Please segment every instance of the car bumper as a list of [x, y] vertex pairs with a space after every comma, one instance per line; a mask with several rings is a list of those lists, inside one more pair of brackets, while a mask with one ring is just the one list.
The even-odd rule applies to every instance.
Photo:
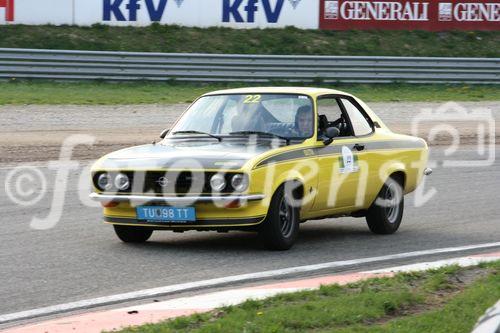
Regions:
[[147, 227], [158, 229], [189, 229], [193, 230], [214, 229], [222, 229], [241, 228], [254, 226], [262, 223], [266, 216], [261, 216], [241, 218], [204, 219], [197, 219], [196, 221], [184, 223], [162, 223], [154, 222], [154, 223], [142, 221], [133, 218], [110, 216], [104, 216], [104, 222], [110, 224]]
[[[266, 218], [268, 207], [268, 198], [261, 194], [214, 196], [189, 196], [185, 197], [130, 195], [112, 195], [93, 193], [89, 196], [94, 200], [102, 203], [104, 207], [104, 222], [111, 224], [151, 227], [158, 229], [229, 229], [235, 227], [248, 227], [260, 224]], [[180, 207], [192, 206], [196, 208], [196, 220], [188, 222], [148, 222], [137, 219], [136, 208], [142, 205], [152, 205]]]
[[104, 203], [117, 202], [117, 203], [126, 202], [137, 204], [145, 204], [147, 203], [152, 204], [156, 203], [165, 204], [179, 204], [210, 203], [228, 204], [236, 201], [238, 202], [259, 201], [266, 197], [262, 194], [239, 195], [217, 196], [186, 196], [182, 197], [162, 196], [129, 195], [110, 195], [93, 193], [89, 195], [92, 200]]

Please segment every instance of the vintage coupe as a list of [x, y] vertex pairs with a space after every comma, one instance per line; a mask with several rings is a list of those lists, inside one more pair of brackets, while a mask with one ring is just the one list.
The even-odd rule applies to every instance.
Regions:
[[308, 220], [344, 216], [365, 217], [370, 230], [377, 234], [392, 234], [399, 228], [403, 216], [404, 194], [414, 191], [424, 175], [432, 171], [426, 167], [428, 152], [426, 142], [419, 138], [392, 133], [361, 99], [340, 91], [316, 88], [275, 88], [251, 88], [217, 91], [203, 95], [186, 110], [171, 129], [162, 133], [160, 142], [130, 148], [111, 153], [98, 160], [92, 169], [93, 192], [90, 197], [102, 203], [105, 222], [113, 225], [117, 235], [123, 242], [146, 242], [154, 230], [170, 230], [181, 232], [188, 230], [225, 232], [231, 230], [257, 231], [269, 249], [284, 250], [290, 248], [298, 237], [299, 224]]

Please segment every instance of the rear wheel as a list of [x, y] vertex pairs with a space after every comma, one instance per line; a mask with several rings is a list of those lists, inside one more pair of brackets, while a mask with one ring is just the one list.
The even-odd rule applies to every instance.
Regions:
[[404, 207], [403, 186], [403, 180], [401, 177], [391, 176], [383, 186], [372, 206], [367, 210], [366, 218], [369, 229], [374, 233], [379, 234], [391, 234], [397, 232], [402, 220]]
[[259, 231], [259, 235], [268, 249], [275, 250], [287, 250], [292, 247], [298, 237], [299, 229], [300, 210], [295, 200], [291, 200], [291, 194], [285, 194], [285, 187], [281, 186], [275, 193], [271, 201], [268, 214], [265, 220], [260, 227]]
[[126, 243], [142, 243], [147, 241], [151, 236], [154, 230], [146, 227], [138, 227], [118, 225], [113, 225], [116, 234], [120, 240]]

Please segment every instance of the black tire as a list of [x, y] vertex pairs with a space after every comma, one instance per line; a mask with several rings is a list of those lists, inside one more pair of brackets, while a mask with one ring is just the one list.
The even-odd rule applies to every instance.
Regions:
[[147, 227], [138, 227], [118, 225], [113, 225], [116, 234], [120, 240], [126, 243], [143, 243], [147, 241], [151, 236], [154, 230]]
[[391, 176], [383, 186], [376, 199], [367, 212], [366, 219], [369, 229], [376, 234], [394, 234], [399, 228], [402, 220], [404, 208], [403, 183], [402, 177]]
[[285, 186], [280, 186], [273, 196], [266, 219], [260, 226], [259, 233], [260, 238], [268, 249], [273, 250], [281, 251], [290, 249], [293, 245], [298, 237], [300, 220], [300, 208], [299, 208], [296, 200], [290, 200], [291, 195], [285, 195]]

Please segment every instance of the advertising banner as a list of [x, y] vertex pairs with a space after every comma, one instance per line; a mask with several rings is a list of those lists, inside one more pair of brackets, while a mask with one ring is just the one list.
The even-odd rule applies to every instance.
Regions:
[[396, 0], [355, 1], [351, 0], [321, 0], [320, 11], [320, 28], [332, 30], [368, 30], [372, 29], [391, 30], [423, 30], [434, 31], [457, 30], [500, 30], [500, 2], [484, 0], [483, 1], [453, 0], [432, 1], [412, 0], [408, 1]]
[[27, 24], [72, 24], [88, 26], [96, 23], [119, 26], [146, 26], [156, 22], [163, 24], [173, 24], [196, 27], [212, 27], [219, 26], [235, 28], [279, 28], [290, 26], [306, 29], [318, 29], [319, 23], [319, 0], [42, 0], [0, 0], [0, 23]]
[[0, 0], [0, 22], [4, 21], [6, 22], [15, 20], [14, 19], [14, 0]]
[[34, 25], [49, 24], [60, 25], [64, 24], [88, 26], [94, 24], [103, 24], [117, 26], [146, 26], [156, 22], [162, 24], [172, 24], [194, 27], [266, 28], [280, 28], [291, 26], [303, 29], [358, 30], [380, 29], [385, 30], [425, 30], [434, 31], [457, 30], [500, 30], [500, 0], [440, 0], [436, 1], [424, 0], [0, 0], [0, 24], [23, 24]]

